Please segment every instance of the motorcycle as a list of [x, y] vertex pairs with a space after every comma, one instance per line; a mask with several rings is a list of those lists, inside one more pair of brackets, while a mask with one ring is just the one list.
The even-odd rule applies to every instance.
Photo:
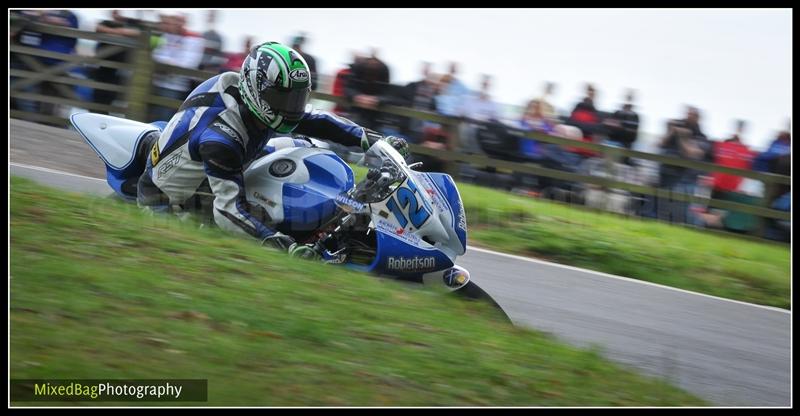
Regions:
[[[387, 142], [378, 141], [363, 155], [361, 163], [370, 169], [365, 178], [356, 184], [353, 169], [319, 140], [301, 141], [284, 136], [267, 141], [264, 154], [249, 164], [243, 172], [248, 201], [264, 208], [273, 220], [275, 228], [303, 243], [313, 246], [324, 262], [399, 280], [438, 286], [466, 298], [484, 300], [495, 306], [510, 321], [497, 303], [471, 279], [468, 271], [454, 262], [466, 252], [467, 220], [457, 187], [449, 174], [414, 171], [421, 163], [408, 164], [402, 155]], [[135, 203], [137, 178], [143, 173], [150, 148], [165, 126], [165, 122], [145, 123], [92, 113], [77, 113], [70, 116], [70, 122], [105, 164], [107, 182], [119, 197]], [[207, 188], [193, 197], [205, 202], [200, 205], [210, 206], [213, 196]], [[159, 164], [169, 163], [169, 158]]]

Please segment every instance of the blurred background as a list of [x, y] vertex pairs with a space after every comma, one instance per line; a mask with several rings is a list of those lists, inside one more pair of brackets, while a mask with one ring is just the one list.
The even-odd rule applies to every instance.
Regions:
[[[774, 10], [523, 10], [381, 9], [337, 10], [220, 10], [212, 27], [208, 22], [208, 11], [163, 10], [159, 11], [121, 10], [122, 16], [157, 21], [160, 13], [186, 14], [186, 29], [201, 34], [212, 28], [220, 35], [224, 52], [240, 52], [247, 37], [252, 37], [254, 44], [266, 41], [289, 42], [300, 33], [307, 33], [306, 50], [317, 59], [317, 72], [330, 76], [352, 62], [353, 53], [368, 54], [372, 48], [378, 49], [380, 59], [389, 66], [391, 82], [401, 84], [419, 80], [421, 61], [431, 62], [433, 73], [446, 74], [451, 60], [460, 63], [458, 77], [467, 87], [478, 90], [482, 74], [495, 75], [491, 91], [503, 114], [510, 118], [521, 114], [527, 101], [541, 95], [545, 81], [557, 85], [549, 98], [560, 114], [566, 115], [583, 95], [583, 84], [595, 82], [599, 93], [594, 100], [597, 108], [612, 111], [624, 100], [627, 89], [640, 90], [636, 100], [643, 136], [637, 145], [647, 148], [652, 142], [646, 134], [659, 135], [666, 119], [682, 117], [682, 104], [691, 103], [704, 109], [704, 128], [715, 138], [731, 134], [734, 118], [748, 119], [748, 143], [758, 148], [766, 148], [775, 130], [783, 128], [791, 109], [791, 13]], [[94, 30], [99, 22], [110, 18], [107, 10], [74, 10], [82, 30]], [[80, 41], [77, 52], [92, 53], [92, 41]]]
[[[729, 167], [788, 175], [791, 125], [791, 13], [787, 10], [557, 10], [545, 9], [459, 10], [446, 9], [270, 10], [75, 10], [12, 11], [11, 43], [20, 47], [91, 57], [109, 45], [92, 38], [66, 37], [25, 28], [25, 22], [52, 25], [138, 40], [147, 31], [152, 59], [157, 65], [148, 94], [179, 101], [208, 76], [230, 70], [237, 71], [246, 53], [256, 44], [272, 40], [292, 45], [307, 58], [314, 74], [315, 107], [330, 110], [383, 133], [405, 136], [412, 143], [434, 150], [456, 150], [583, 175], [601, 176], [686, 194], [751, 204], [757, 197], [771, 200], [765, 206], [785, 210], [789, 202], [772, 203], [788, 193], [788, 186], [773, 188], [753, 178], [680, 166], [663, 166], [661, 159], [623, 157], [610, 160], [619, 169], [608, 171], [608, 153], [513, 136], [513, 131], [530, 132]], [[751, 224], [728, 226], [723, 219], [726, 213], [701, 204], [683, 204], [665, 215], [658, 212], [655, 196], [625, 193], [620, 203], [601, 202], [587, 187], [540, 177], [498, 173], [496, 169], [444, 166], [434, 158], [422, 155], [430, 169], [446, 170], [466, 181], [494, 185], [526, 195], [576, 194], [569, 200], [614, 211], [699, 226], [749, 232], [763, 229]], [[26, 100], [12, 94], [12, 117], [39, 112], [38, 120], [50, 124], [76, 110], [98, 111], [101, 107]], [[70, 68], [66, 76], [106, 84], [131, 85], [132, 68], [110, 68], [95, 60]], [[125, 108], [130, 91], [106, 91], [73, 81], [72, 95], [80, 101]], [[12, 79], [61, 63], [57, 58], [40, 57], [34, 65], [11, 51]], [[457, 119], [461, 122], [456, 129], [427, 119], [383, 113], [391, 104]], [[158, 100], [149, 103], [146, 114], [149, 121], [172, 117], [178, 102]], [[64, 86], [43, 82], [15, 89], [22, 93], [65, 97]], [[133, 64], [130, 51], [112, 54], [105, 59]], [[176, 67], [199, 72], [175, 72]], [[112, 114], [131, 116], [120, 109]]]
[[[312, 68], [312, 107], [331, 111], [380, 132], [405, 137], [421, 170], [446, 172], [456, 179], [470, 233], [468, 252], [459, 260], [521, 326], [536, 328], [592, 351], [579, 355], [481, 319], [463, 305], [402, 293], [337, 269], [282, 260], [277, 254], [216, 234], [165, 232], [166, 218], [125, 215], [117, 203], [101, 204], [13, 178], [10, 222], [14, 226], [11, 270], [12, 374], [24, 379], [60, 375], [116, 378], [196, 375], [211, 378], [212, 404], [402, 404], [673, 405], [697, 403], [659, 384], [642, 388], [599, 360], [601, 355], [662, 378], [718, 405], [783, 406], [791, 402], [791, 200], [792, 10], [407, 9], [75, 10], [9, 10], [10, 172], [87, 192], [92, 184], [107, 191], [104, 166], [67, 120], [71, 113], [90, 111], [147, 122], [169, 119], [192, 89], [213, 75], [238, 70], [249, 50], [264, 41], [278, 41], [298, 49]], [[332, 147], [351, 163], [360, 149]], [[626, 277], [605, 279], [593, 270]], [[630, 278], [657, 284], [637, 286]], [[545, 261], [505, 256], [511, 253]]]

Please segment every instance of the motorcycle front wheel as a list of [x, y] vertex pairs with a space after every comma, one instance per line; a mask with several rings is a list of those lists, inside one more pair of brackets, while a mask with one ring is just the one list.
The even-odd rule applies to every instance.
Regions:
[[452, 292], [467, 299], [487, 302], [500, 312], [506, 321], [512, 324], [514, 323], [499, 304], [487, 293], [475, 283], [473, 281], [469, 281], [465, 286]]

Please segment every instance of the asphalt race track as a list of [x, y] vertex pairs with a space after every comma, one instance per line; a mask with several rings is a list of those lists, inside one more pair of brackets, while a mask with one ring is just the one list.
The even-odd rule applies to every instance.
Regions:
[[[719, 406], [791, 406], [791, 313], [785, 310], [722, 299], [581, 269], [471, 247], [458, 263], [470, 270], [473, 279], [499, 303], [515, 323], [549, 333], [569, 343], [583, 347], [598, 346], [605, 356], [649, 375], [661, 377]], [[105, 194], [112, 193], [104, 181], [104, 168], [102, 162], [76, 132], [10, 119], [10, 173], [68, 190]]]

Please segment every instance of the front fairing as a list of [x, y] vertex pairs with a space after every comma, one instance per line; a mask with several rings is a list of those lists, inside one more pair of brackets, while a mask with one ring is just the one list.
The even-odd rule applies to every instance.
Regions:
[[385, 192], [375, 194], [375, 198], [367, 201], [366, 208], [371, 218], [371, 226], [376, 234], [377, 250], [374, 261], [363, 269], [383, 274], [420, 277], [424, 274], [452, 267], [457, 256], [462, 255], [466, 248], [466, 222], [461, 201], [452, 179], [447, 174], [416, 172], [409, 168], [402, 157], [388, 144], [378, 142], [365, 156], [365, 162], [371, 168], [391, 172], [392, 183]]

